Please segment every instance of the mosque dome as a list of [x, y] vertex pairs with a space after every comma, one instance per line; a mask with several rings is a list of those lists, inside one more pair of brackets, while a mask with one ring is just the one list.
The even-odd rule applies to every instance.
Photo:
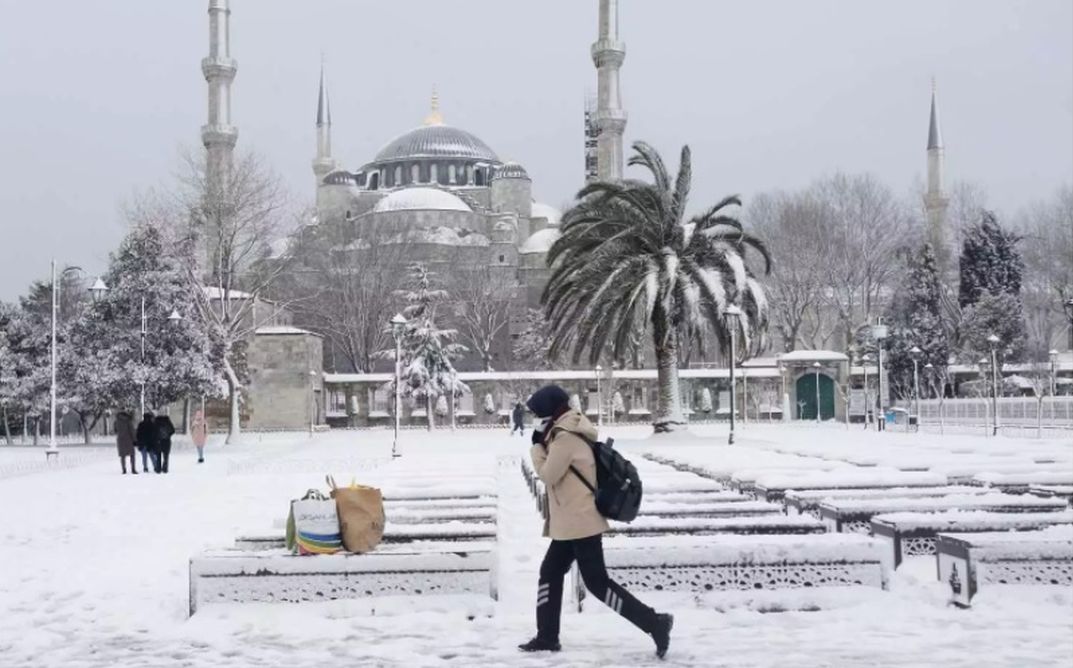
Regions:
[[495, 152], [476, 136], [461, 129], [446, 125], [426, 125], [410, 131], [392, 140], [378, 152], [374, 161], [378, 163], [405, 160], [416, 158], [451, 158], [500, 162]]
[[529, 175], [523, 166], [516, 162], [510, 161], [503, 164], [494, 171], [493, 180], [498, 179], [530, 179]]
[[380, 200], [372, 210], [377, 213], [411, 210], [431, 210], [472, 212], [472, 210], [463, 200], [448, 191], [435, 188], [417, 187], [400, 189], [394, 192]]
[[345, 170], [336, 170], [331, 172], [324, 177], [323, 182], [326, 185], [342, 185], [346, 186], [355, 185], [356, 183], [354, 176]]
[[520, 254], [546, 254], [555, 242], [561, 236], [559, 230], [552, 228], [546, 228], [531, 235], [525, 242], [519, 250]]
[[543, 218], [547, 220], [550, 227], [559, 227], [563, 213], [558, 209], [550, 205], [534, 201], [531, 206], [531, 218]]

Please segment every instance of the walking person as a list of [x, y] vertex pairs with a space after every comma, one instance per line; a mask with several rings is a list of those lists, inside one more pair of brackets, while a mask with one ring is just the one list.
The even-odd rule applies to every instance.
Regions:
[[596, 509], [593, 491], [597, 482], [596, 465], [592, 450], [587, 441], [597, 440], [597, 430], [586, 417], [569, 406], [569, 396], [560, 386], [548, 385], [534, 393], [527, 402], [527, 407], [544, 423], [533, 433], [531, 453], [534, 470], [545, 484], [548, 494], [548, 514], [543, 533], [551, 542], [540, 568], [536, 612], [537, 636], [518, 647], [525, 652], [560, 651], [559, 635], [564, 578], [575, 559], [587, 590], [610, 608], [653, 638], [657, 656], [662, 659], [668, 650], [673, 615], [658, 613], [637, 599], [617, 583], [610, 580], [606, 569], [602, 547], [602, 534], [609, 529], [607, 521]]
[[157, 430], [158, 456], [160, 463], [160, 472], [164, 473], [168, 473], [171, 447], [171, 439], [175, 432], [175, 427], [169, 416], [165, 413], [158, 416], [154, 419], [154, 423]]
[[520, 402], [515, 404], [512, 413], [512, 423], [511, 436], [513, 436], [517, 430], [521, 436], [524, 436], [524, 426], [525, 410], [522, 404]]
[[121, 461], [122, 473], [127, 475], [126, 464], [126, 459], [130, 458], [131, 474], [138, 474], [135, 456], [135, 435], [132, 415], [126, 411], [121, 411], [116, 415], [115, 426], [115, 431], [118, 454]]
[[192, 422], [191, 435], [192, 441], [197, 450], [198, 456], [198, 463], [204, 463], [204, 448], [207, 438], [207, 423], [203, 411], [199, 409], [195, 414]]
[[136, 432], [136, 440], [138, 448], [142, 451], [143, 467], [147, 473], [146, 458], [152, 461], [154, 473], [161, 473], [160, 466], [158, 435], [158, 431], [154, 422], [154, 413], [146, 411], [143, 415], [142, 421], [138, 424]]

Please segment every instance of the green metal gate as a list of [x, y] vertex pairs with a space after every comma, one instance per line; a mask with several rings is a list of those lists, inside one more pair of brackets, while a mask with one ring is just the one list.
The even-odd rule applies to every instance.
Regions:
[[[816, 404], [816, 373], [808, 373], [801, 376], [796, 383], [796, 395], [798, 414], [798, 418], [804, 420], [816, 420]], [[819, 377], [819, 383], [820, 415], [822, 420], [834, 419], [835, 413], [834, 382], [830, 377], [821, 373]]]

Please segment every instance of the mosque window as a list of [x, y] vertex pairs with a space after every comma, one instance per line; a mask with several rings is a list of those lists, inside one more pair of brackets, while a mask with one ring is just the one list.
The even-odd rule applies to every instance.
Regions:
[[411, 183], [418, 183], [421, 181], [420, 176], [420, 168], [419, 164], [414, 163], [411, 167]]
[[379, 173], [373, 173], [369, 179], [369, 190], [377, 190], [379, 186], [380, 177]]
[[453, 164], [448, 166], [448, 183], [452, 184], [456, 183], [456, 168]]
[[474, 170], [472, 165], [466, 167], [466, 185], [472, 185], [474, 181]]
[[499, 263], [503, 264], [504, 262], [505, 264], [505, 256], [502, 254], [500, 254], [499, 257]]
[[439, 181], [438, 165], [434, 163], [430, 165], [430, 176], [429, 180], [431, 183], [435, 183]]
[[476, 169], [474, 175], [474, 181], [476, 186], [484, 186], [485, 182], [484, 169]]
[[394, 173], [394, 185], [397, 186], [402, 185], [403, 177], [402, 166], [396, 166]]

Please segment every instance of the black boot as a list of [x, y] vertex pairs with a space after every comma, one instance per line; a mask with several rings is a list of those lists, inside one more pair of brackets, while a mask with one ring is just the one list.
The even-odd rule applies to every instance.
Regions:
[[524, 652], [537, 652], [541, 651], [558, 652], [562, 649], [559, 642], [554, 640], [547, 640], [537, 636], [529, 641], [517, 647]]
[[668, 651], [670, 639], [670, 633], [673, 627], [674, 617], [669, 614], [657, 614], [655, 627], [651, 634], [656, 645], [656, 654], [658, 658], [663, 659]]

